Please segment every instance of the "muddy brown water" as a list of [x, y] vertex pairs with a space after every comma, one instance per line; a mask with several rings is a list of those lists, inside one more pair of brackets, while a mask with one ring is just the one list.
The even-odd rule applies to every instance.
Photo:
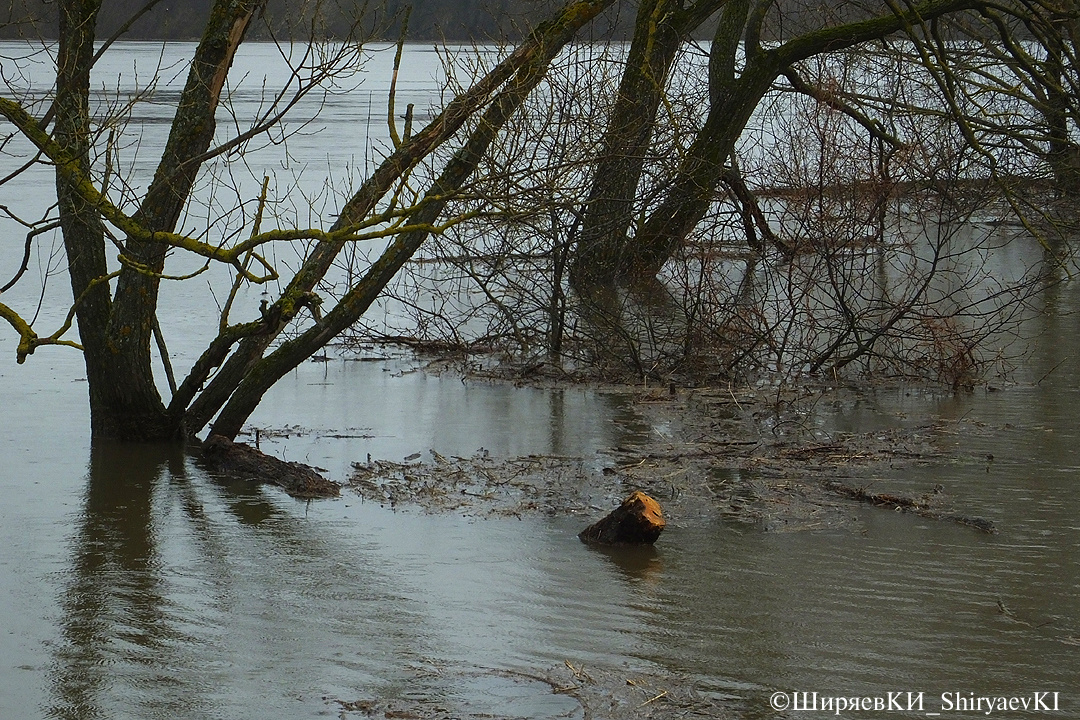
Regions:
[[[633, 675], [687, 676], [701, 693], [739, 698], [751, 718], [778, 717], [769, 702], [773, 692], [810, 692], [843, 697], [923, 692], [926, 711], [960, 719], [987, 715], [941, 707], [941, 695], [1025, 697], [1058, 691], [1060, 711], [1039, 716], [1080, 717], [1080, 368], [1079, 288], [1052, 289], [1028, 334], [1042, 333], [1027, 364], [1008, 383], [960, 397], [912, 388], [841, 394], [821, 400], [805, 422], [821, 435], [963, 418], [970, 434], [940, 433], [938, 462], [861, 480], [919, 493], [941, 483], [970, 514], [992, 518], [1001, 532], [991, 536], [957, 525], [852, 504], [855, 531], [778, 533], [726, 522], [673, 517], [654, 553], [600, 553], [579, 544], [577, 517], [474, 518], [379, 507], [347, 492], [341, 500], [300, 503], [273, 489], [217, 482], [172, 447], [89, 447], [85, 380], [75, 352], [49, 347], [16, 367], [12, 333], [0, 333], [0, 483], [0, 718], [266, 720], [363, 715], [358, 701], [377, 699], [464, 715], [541, 718], [581, 717], [576, 701], [529, 677], [566, 662]], [[445, 455], [550, 453], [583, 457], [598, 469], [609, 459], [598, 451], [671, 430], [646, 421], [625, 397], [584, 389], [515, 388], [426, 375], [408, 361], [350, 362], [335, 360], [304, 365], [273, 390], [252, 419], [268, 452], [320, 466], [335, 480], [368, 456], [397, 460], [433, 449]], [[197, 297], [189, 286], [167, 289], [169, 308], [162, 320], [182, 361], [198, 349]], [[45, 303], [44, 326], [62, 317], [63, 305]], [[789, 717], [836, 716], [831, 713], [793, 712]]]
[[[968, 510], [995, 520], [1001, 532], [991, 537], [965, 527], [852, 504], [857, 531], [781, 533], [675, 517], [653, 554], [599, 553], [577, 542], [577, 518], [482, 519], [382, 508], [347, 493], [341, 500], [300, 503], [272, 489], [219, 483], [169, 447], [88, 447], [83, 386], [74, 355], [50, 354], [25, 367], [0, 369], [5, 499], [0, 506], [0, 619], [0, 718], [281, 718], [337, 716], [343, 702], [376, 698], [434, 702], [457, 712], [535, 718], [577, 716], [576, 703], [546, 686], [489, 671], [536, 674], [563, 661], [636, 673], [689, 675], [699, 691], [743, 698], [751, 717], [774, 717], [767, 702], [774, 691], [807, 691], [835, 695], [925, 692], [929, 711], [942, 693], [1017, 695], [1059, 691], [1065, 717], [1075, 717], [1080, 665], [1080, 505], [1075, 491], [1080, 445], [1077, 429], [1078, 375], [1067, 362], [1043, 382], [958, 398], [912, 390], [853, 395], [822, 403], [813, 419], [825, 431], [962, 416], [980, 430], [969, 436], [941, 435], [941, 463], [898, 471], [888, 482], [917, 491], [941, 482]], [[604, 463], [597, 450], [665, 430], [637, 422], [625, 397], [577, 389], [518, 389], [385, 368], [378, 363], [308, 364], [278, 387], [252, 422], [268, 429], [267, 449], [321, 466], [339, 479], [349, 461], [371, 455], [396, 459], [432, 448], [446, 454], [572, 453]], [[1055, 342], [1033, 361], [1035, 374], [1073, 351]]]

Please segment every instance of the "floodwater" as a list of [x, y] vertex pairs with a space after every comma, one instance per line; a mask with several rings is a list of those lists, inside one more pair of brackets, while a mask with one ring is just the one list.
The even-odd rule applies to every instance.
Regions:
[[[649, 561], [592, 551], [576, 540], [580, 522], [564, 518], [478, 519], [390, 510], [352, 496], [304, 504], [271, 489], [218, 483], [172, 447], [89, 447], [85, 378], [76, 352], [48, 347], [16, 367], [12, 333], [0, 332], [0, 484], [0, 718], [280, 720], [341, 715], [340, 703], [375, 698], [427, 698], [454, 712], [530, 718], [578, 717], [575, 703], [540, 683], [512, 680], [493, 669], [533, 675], [560, 663], [690, 676], [701, 691], [740, 698], [752, 718], [779, 717], [768, 702], [776, 691], [850, 697], [923, 692], [924, 708], [904, 716], [987, 717], [983, 712], [950, 710], [940, 696], [1032, 697], [1035, 692], [1059, 693], [1058, 712], [993, 714], [998, 717], [1080, 717], [1080, 321], [1080, 288], [1067, 284], [1050, 289], [1027, 330], [1036, 340], [1030, 360], [998, 391], [959, 396], [904, 389], [842, 396], [821, 403], [810, 420], [824, 432], [857, 431], [932, 420], [963, 420], [971, 434], [941, 433], [941, 462], [864, 480], [920, 492], [940, 482], [969, 514], [992, 518], [1001, 532], [991, 537], [966, 527], [855, 505], [856, 532], [771, 533], [743, 526], [674, 517]], [[620, 397], [579, 389], [518, 389], [429, 376], [405, 361], [352, 362], [306, 363], [273, 389], [250, 423], [267, 431], [263, 449], [325, 468], [334, 480], [367, 455], [395, 460], [432, 449], [445, 455], [557, 453], [604, 463], [598, 451], [652, 431]], [[164, 325], [182, 365], [200, 348], [199, 297], [172, 289]], [[42, 311], [43, 323], [62, 315], [53, 283]], [[5, 277], [22, 250], [5, 241], [0, 256]], [[41, 288], [5, 294], [5, 302], [30, 302]], [[788, 717], [835, 717], [835, 713], [791, 712]], [[881, 717], [881, 713], [857, 712], [840, 717]]]

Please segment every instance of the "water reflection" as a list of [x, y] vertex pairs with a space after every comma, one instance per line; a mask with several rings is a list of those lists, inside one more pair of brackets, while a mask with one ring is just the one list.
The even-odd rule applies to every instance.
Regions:
[[267, 718], [312, 717], [336, 709], [335, 701], [367, 699], [444, 702], [499, 717], [511, 710], [500, 702], [528, 703], [530, 717], [567, 717], [568, 700], [552, 697], [546, 685], [491, 691], [492, 676], [475, 673], [476, 666], [505, 667], [509, 658], [547, 647], [555, 613], [546, 598], [550, 582], [532, 565], [537, 537], [516, 520], [478, 529], [465, 519], [400, 516], [350, 499], [305, 505], [268, 488], [215, 481], [175, 447], [119, 446], [95, 447], [67, 570], [60, 577], [58, 631], [51, 643], [45, 716], [64, 719]]
[[[259, 485], [246, 480], [234, 478], [217, 479], [216, 484], [221, 490], [221, 497], [225, 502], [229, 513], [241, 524], [251, 526], [258, 526], [270, 519], [281, 516], [281, 510], [268, 500], [263, 490]], [[190, 486], [182, 486], [180, 490], [185, 514], [192, 520], [205, 521], [205, 515], [196, 495]]]
[[550, 445], [552, 454], [561, 455], [573, 453], [576, 443], [566, 436], [567, 418], [567, 411], [565, 394], [564, 390], [553, 390], [548, 396], [549, 409]]
[[[332, 699], [427, 698], [495, 716], [559, 717], [567, 708], [542, 706], [545, 688], [492, 687], [484, 668], [508, 668], [532, 673], [565, 660], [606, 666], [641, 665], [690, 674], [708, 689], [762, 701], [759, 717], [774, 717], [765, 703], [772, 689], [867, 693], [894, 690], [1017, 692], [1030, 688], [1060, 689], [1074, 677], [1078, 611], [1076, 501], [1070, 468], [1078, 467], [1075, 424], [1064, 406], [1052, 414], [1041, 395], [1018, 405], [1019, 391], [958, 401], [954, 415], [982, 418], [997, 429], [1004, 421], [1047, 424], [1044, 444], [1017, 430], [960, 438], [970, 448], [991, 442], [997, 458], [987, 474], [985, 461], [896, 470], [918, 489], [941, 482], [974, 513], [993, 517], [1005, 532], [992, 538], [963, 527], [870, 509], [856, 509], [865, 533], [773, 533], [725, 523], [715, 509], [677, 518], [655, 549], [591, 550], [576, 540], [580, 520], [476, 519], [389, 512], [351, 498], [303, 506], [269, 490], [215, 481], [171, 447], [95, 447], [65, 575], [60, 577], [58, 631], [51, 638], [47, 715], [54, 718], [227, 718], [231, 720], [306, 717], [338, 711]], [[615, 443], [659, 431], [613, 398], [602, 401], [616, 422]], [[902, 394], [860, 398], [831, 411], [848, 417], [917, 402]], [[551, 397], [539, 421], [556, 445], [560, 398]], [[712, 479], [719, 494], [736, 473], [717, 471]], [[998, 597], [1028, 626], [1004, 616], [997, 610]], [[1072, 371], [1058, 381], [1076, 389]], [[1033, 446], [1044, 457], [1025, 457]]]
[[356, 537], [344, 558], [329, 528], [310, 529], [303, 505], [250, 484], [217, 483], [192, 464], [178, 446], [102, 445], [93, 448], [82, 510], [71, 546], [69, 570], [63, 575], [57, 638], [52, 642], [47, 716], [53, 718], [252, 718], [306, 716], [325, 709], [328, 697], [355, 697], [360, 693], [392, 696], [406, 691], [401, 658], [423, 653], [423, 623], [414, 618], [407, 582], [389, 582], [378, 559], [369, 557]]
[[652, 544], [643, 546], [590, 546], [591, 550], [607, 558], [622, 574], [628, 580], [656, 584], [660, 582], [663, 574], [663, 565], [662, 556]]
[[85, 507], [74, 542], [70, 581], [62, 599], [61, 643], [56, 649], [52, 673], [53, 701], [49, 717], [81, 719], [109, 716], [101, 702], [101, 694], [116, 678], [113, 672], [120, 663], [156, 663], [166, 645], [179, 635], [163, 608], [164, 602], [152, 507], [155, 488], [162, 473], [183, 477], [184, 456], [179, 446], [99, 444], [92, 449], [85, 499]]

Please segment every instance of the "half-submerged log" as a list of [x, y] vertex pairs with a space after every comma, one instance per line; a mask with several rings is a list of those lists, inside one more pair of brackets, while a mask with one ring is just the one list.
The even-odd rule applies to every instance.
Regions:
[[221, 435], [211, 435], [202, 445], [203, 459], [209, 469], [238, 478], [277, 485], [293, 497], [302, 498], [338, 497], [341, 488], [338, 484], [324, 478], [312, 467], [301, 463], [285, 461], [272, 457], [244, 443], [236, 443]]
[[652, 544], [656, 541], [666, 525], [660, 505], [656, 500], [642, 492], [637, 491], [632, 494], [615, 510], [601, 520], [582, 531], [578, 536], [581, 541], [590, 544], [613, 545], [631, 545]]

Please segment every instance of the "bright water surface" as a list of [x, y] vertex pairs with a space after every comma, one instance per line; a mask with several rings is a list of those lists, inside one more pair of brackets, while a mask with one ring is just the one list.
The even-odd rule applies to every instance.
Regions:
[[[942, 434], [939, 465], [898, 470], [881, 482], [920, 492], [940, 482], [968, 513], [993, 519], [1000, 535], [865, 507], [851, 507], [861, 531], [786, 534], [674, 517], [650, 563], [590, 551], [576, 540], [579, 521], [541, 518], [481, 520], [390, 511], [355, 498], [301, 504], [272, 488], [221, 485], [171, 448], [90, 448], [82, 361], [70, 349], [43, 348], [23, 366], [14, 365], [14, 336], [0, 332], [0, 485], [0, 718], [57, 718], [274, 720], [339, 715], [338, 699], [423, 696], [475, 713], [536, 718], [573, 716], [575, 704], [542, 685], [504, 681], [489, 668], [535, 673], [561, 662], [691, 675], [702, 690], [743, 697], [753, 717], [776, 717], [767, 700], [774, 690], [802, 690], [842, 696], [923, 690], [931, 712], [944, 692], [1008, 695], [1060, 691], [1063, 717], [1080, 717], [1080, 503], [1076, 489], [1080, 463], [1080, 289], [1067, 285], [1051, 290], [1029, 331], [1042, 334], [1033, 357], [1004, 391], [960, 397], [894, 390], [822, 403], [813, 421], [826, 431], [858, 431], [943, 417], [983, 429], [970, 436]], [[586, 390], [515, 389], [426, 376], [402, 362], [307, 363], [274, 388], [251, 422], [267, 429], [297, 425], [315, 433], [268, 443], [275, 453], [323, 467], [339, 481], [352, 461], [371, 456], [398, 459], [419, 450], [468, 455], [482, 447], [497, 456], [547, 452], [596, 458], [598, 449], [632, 441], [650, 429], [621, 398]], [[183, 368], [206, 339], [201, 295], [190, 286], [171, 290], [162, 323]], [[306, 153], [338, 153], [344, 139], [368, 132], [366, 110], [339, 98]], [[428, 98], [439, 83], [421, 48], [411, 50], [405, 86]], [[101, 76], [128, 73], [135, 60], [154, 61], [161, 48], [137, 44], [120, 48]], [[8, 233], [0, 244], [0, 264], [5, 281], [22, 251], [18, 233]], [[42, 324], [62, 316], [62, 284], [47, 291]], [[265, 67], [274, 53], [265, 46], [246, 49], [241, 67]], [[38, 290], [20, 288], [3, 299], [25, 310]], [[34, 189], [3, 188], [3, 203], [32, 201]], [[385, 52], [369, 73], [385, 86]], [[1029, 626], [1000, 614], [999, 599]], [[373, 437], [319, 438], [320, 432]]]

